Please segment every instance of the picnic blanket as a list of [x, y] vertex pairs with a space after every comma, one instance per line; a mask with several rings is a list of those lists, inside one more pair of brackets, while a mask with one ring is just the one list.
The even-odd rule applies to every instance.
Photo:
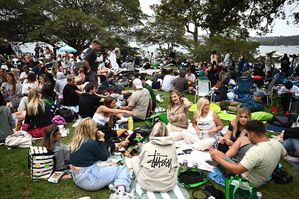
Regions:
[[190, 198], [188, 193], [186, 189], [181, 184], [177, 184], [174, 188], [174, 189], [170, 191], [165, 193], [159, 192], [152, 192], [142, 189], [137, 183], [135, 179], [131, 184], [131, 191], [130, 193], [135, 196], [135, 199], [188, 199]]

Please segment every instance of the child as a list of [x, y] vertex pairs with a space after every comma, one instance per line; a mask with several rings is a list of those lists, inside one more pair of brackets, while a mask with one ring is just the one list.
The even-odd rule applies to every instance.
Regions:
[[54, 152], [54, 153], [56, 160], [56, 166], [55, 170], [65, 170], [69, 163], [69, 158], [70, 152], [67, 146], [63, 144], [60, 143], [61, 135], [57, 126], [53, 125], [52, 125], [47, 128], [46, 129], [43, 140], [43, 146], [47, 148], [50, 151]]

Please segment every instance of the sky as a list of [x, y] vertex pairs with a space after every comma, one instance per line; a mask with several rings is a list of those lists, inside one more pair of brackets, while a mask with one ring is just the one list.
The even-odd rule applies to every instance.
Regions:
[[[286, 20], [275, 19], [274, 22], [273, 31], [272, 33], [268, 33], [264, 36], [284, 36], [299, 35], [299, 25], [295, 25], [291, 23], [288, 26], [287, 21], [287, 20], [291, 21], [293, 20], [292, 18], [288, 18], [288, 14], [289, 15], [294, 12], [299, 12], [299, 3], [295, 3], [292, 5], [285, 5], [286, 14], [287, 18]], [[140, 2], [141, 8], [143, 12], [147, 14], [152, 15], [154, 14], [152, 10], [151, 10], [149, 6], [153, 4], [157, 4], [161, 1], [159, 0], [139, 0]], [[251, 31], [250, 32], [250, 36], [256, 36], [255, 31], [253, 30]]]

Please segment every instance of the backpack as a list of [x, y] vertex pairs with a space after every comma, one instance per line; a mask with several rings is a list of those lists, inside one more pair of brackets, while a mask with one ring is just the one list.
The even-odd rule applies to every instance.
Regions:
[[77, 118], [77, 114], [73, 111], [69, 109], [65, 108], [61, 108], [59, 111], [59, 115], [64, 118], [66, 122], [72, 122]]
[[204, 175], [204, 174], [201, 170], [190, 168], [188, 168], [188, 169], [179, 173], [178, 178], [179, 182], [183, 184], [187, 189], [194, 188], [202, 185], [208, 182], [208, 181]]

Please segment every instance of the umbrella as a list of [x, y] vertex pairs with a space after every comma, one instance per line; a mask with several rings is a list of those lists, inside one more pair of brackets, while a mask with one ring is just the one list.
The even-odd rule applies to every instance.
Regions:
[[58, 49], [59, 52], [73, 52], [73, 53], [78, 51], [72, 47], [68, 46], [65, 46]]

